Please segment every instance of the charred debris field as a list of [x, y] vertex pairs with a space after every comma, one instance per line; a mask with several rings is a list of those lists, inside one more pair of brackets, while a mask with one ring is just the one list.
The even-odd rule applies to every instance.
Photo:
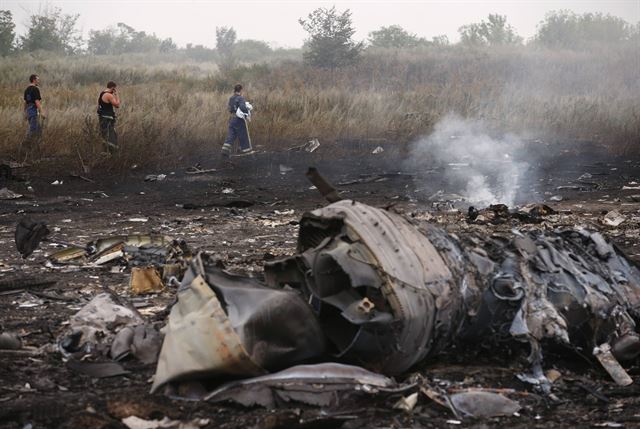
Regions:
[[[0, 428], [397, 428], [450, 427], [636, 427], [640, 426], [640, 334], [640, 270], [640, 159], [616, 158], [570, 147], [520, 164], [540, 147], [521, 152], [521, 159], [499, 159], [483, 170], [468, 159], [411, 163], [392, 147], [354, 143], [338, 152], [325, 147], [253, 155], [163, 171], [131, 171], [122, 176], [47, 174], [46, 162], [30, 166], [6, 163], [0, 187]], [[474, 199], [474, 172], [481, 171], [488, 195]], [[499, 174], [506, 169], [520, 175], [514, 183]], [[308, 172], [312, 165], [326, 179]], [[509, 206], [498, 204], [510, 194]]]

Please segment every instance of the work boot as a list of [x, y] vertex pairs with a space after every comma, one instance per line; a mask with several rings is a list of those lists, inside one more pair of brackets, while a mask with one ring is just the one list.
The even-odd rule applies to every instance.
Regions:
[[251, 155], [256, 153], [253, 149], [249, 148], [250, 149], [245, 149], [240, 151], [240, 153], [235, 155], [235, 156], [239, 157], [244, 156]]

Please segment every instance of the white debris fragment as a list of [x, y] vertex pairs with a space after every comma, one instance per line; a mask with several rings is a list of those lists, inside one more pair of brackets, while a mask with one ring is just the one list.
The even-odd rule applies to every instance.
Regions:
[[224, 194], [231, 194], [235, 192], [235, 190], [231, 188], [225, 188], [220, 191]]
[[305, 146], [304, 150], [307, 152], [312, 153], [320, 146], [319, 140], [317, 138], [313, 138], [315, 139], [310, 140]]
[[409, 412], [413, 410], [417, 404], [418, 396], [417, 392], [405, 397], [401, 397], [393, 406], [393, 408]]
[[150, 218], [139, 217], [137, 218], [129, 218], [128, 221], [131, 222], [138, 222], [143, 223], [148, 221], [149, 219]]
[[274, 210], [274, 213], [278, 215], [292, 215], [294, 214], [294, 210], [293, 209], [289, 209], [287, 210], [281, 210], [283, 211], [278, 210]]
[[613, 210], [607, 213], [604, 217], [602, 222], [606, 225], [614, 227], [618, 226], [627, 220], [626, 216], [623, 215], [617, 211]]
[[384, 152], [384, 149], [380, 146], [376, 147], [372, 152], [372, 154], [378, 154]]
[[620, 428], [625, 426], [621, 423], [608, 421], [607, 422], [595, 423], [592, 425], [595, 427], [599, 427], [616, 428]]
[[55, 180], [55, 181], [51, 183], [51, 185], [58, 186], [63, 184], [63, 180]]
[[284, 175], [289, 172], [293, 171], [293, 168], [288, 166], [286, 166], [282, 164], [280, 164], [279, 167], [280, 174]]
[[184, 422], [177, 420], [173, 420], [165, 417], [161, 420], [147, 420], [134, 416], [130, 416], [122, 419], [122, 421], [129, 429], [197, 429], [201, 427], [209, 425], [209, 419], [194, 419], [188, 422]]
[[17, 199], [23, 197], [23, 195], [14, 192], [5, 187], [5, 188], [0, 189], [0, 199], [8, 200], [11, 199]]
[[156, 175], [154, 174], [150, 174], [146, 176], [145, 175], [144, 181], [148, 182], [159, 181], [163, 181], [168, 176], [165, 174], [160, 174]]
[[563, 201], [563, 197], [559, 195], [555, 195], [549, 198], [550, 201], [557, 202]]

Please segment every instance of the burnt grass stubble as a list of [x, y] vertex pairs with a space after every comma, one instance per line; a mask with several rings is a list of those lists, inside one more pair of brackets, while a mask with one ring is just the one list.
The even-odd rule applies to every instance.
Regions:
[[[400, 171], [402, 154], [389, 150], [377, 155], [371, 154], [372, 146], [356, 144], [343, 147], [339, 158], [320, 149], [312, 154], [301, 152], [265, 153], [233, 159], [233, 165], [212, 159], [202, 167], [219, 169], [213, 174], [185, 175], [185, 167], [171, 171], [133, 171], [123, 176], [93, 174], [94, 183], [28, 169], [18, 172], [16, 178], [1, 185], [27, 196], [22, 199], [0, 202], [0, 268], [14, 270], [0, 273], [1, 278], [28, 276], [58, 280], [55, 285], [37, 289], [39, 295], [29, 296], [25, 292], [0, 295], [0, 329], [21, 334], [24, 346], [37, 347], [53, 344], [69, 318], [104, 286], [129, 299], [128, 272], [114, 273], [108, 269], [68, 271], [47, 269], [43, 266], [54, 245], [45, 242], [29, 259], [21, 260], [12, 241], [16, 223], [25, 215], [48, 224], [52, 239], [84, 243], [101, 236], [129, 233], [161, 233], [186, 240], [191, 248], [207, 251], [222, 261], [229, 270], [260, 276], [264, 260], [294, 252], [297, 234], [297, 221], [303, 212], [325, 205], [323, 199], [303, 177], [308, 166], [316, 166], [333, 184], [361, 179], [365, 182], [339, 186], [343, 196], [377, 206], [390, 206], [409, 215], [433, 210], [428, 197], [441, 189], [452, 192], [440, 178], [442, 166], [424, 166], [424, 171], [412, 171], [413, 176], [388, 176], [368, 181], [373, 175]], [[77, 428], [124, 428], [121, 419], [133, 415], [147, 419], [169, 418], [186, 420], [197, 417], [210, 418], [209, 428], [299, 428], [326, 427], [363, 428], [446, 427], [453, 414], [421, 395], [413, 413], [391, 409], [397, 397], [342, 404], [334, 417], [322, 414], [320, 410], [299, 405], [273, 411], [235, 406], [174, 400], [159, 394], [148, 394], [155, 367], [130, 360], [123, 363], [130, 375], [96, 380], [69, 370], [56, 350], [32, 356], [0, 351], [0, 428], [44, 427]], [[520, 416], [462, 421], [461, 427], [584, 427], [612, 421], [631, 427], [640, 425], [640, 369], [637, 363], [625, 366], [637, 384], [622, 388], [615, 385], [601, 369], [570, 352], [557, 348], [546, 349], [545, 369], [555, 368], [563, 375], [554, 385], [555, 401], [538, 394], [514, 375], [528, 370], [525, 351], [481, 349], [467, 352], [452, 350], [416, 369], [431, 380], [446, 380], [463, 387], [513, 388], [521, 392], [514, 397], [523, 405]], [[519, 203], [538, 202], [560, 193], [565, 200], [550, 205], [568, 213], [559, 223], [596, 225], [606, 211], [616, 209], [632, 217], [640, 208], [630, 197], [635, 191], [621, 191], [622, 186], [640, 177], [640, 160], [610, 158], [597, 152], [559, 151], [536, 164], [539, 179], [521, 188]], [[629, 221], [609, 234], [635, 261], [640, 248], [639, 222]], [[165, 321], [175, 290], [136, 300], [147, 303], [149, 320]], [[556, 190], [557, 186], [567, 185], [585, 172], [591, 172], [598, 186], [588, 190]], [[432, 211], [438, 224], [454, 232], [464, 221], [464, 215]], [[143, 182], [146, 173], [169, 174], [163, 182]], [[249, 201], [251, 207], [233, 207], [235, 201]], [[30, 299], [39, 305], [32, 307], [19, 307]], [[129, 218], [148, 218], [148, 222], [129, 222]], [[50, 185], [56, 179], [65, 181], [60, 187]], [[487, 230], [518, 226], [486, 226]], [[280, 164], [293, 169], [282, 174]], [[34, 192], [25, 191], [27, 178]], [[100, 198], [96, 191], [103, 191], [108, 197]]]

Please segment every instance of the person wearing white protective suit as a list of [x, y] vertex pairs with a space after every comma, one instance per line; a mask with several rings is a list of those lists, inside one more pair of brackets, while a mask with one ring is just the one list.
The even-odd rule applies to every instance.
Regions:
[[247, 121], [250, 120], [252, 107], [250, 103], [246, 101], [242, 95], [243, 85], [237, 84], [234, 88], [234, 93], [230, 98], [228, 104], [228, 111], [231, 116], [228, 123], [228, 133], [226, 138], [222, 147], [222, 157], [230, 157], [232, 146], [237, 137], [239, 141], [240, 149], [240, 154], [248, 154], [253, 152], [248, 128]]

